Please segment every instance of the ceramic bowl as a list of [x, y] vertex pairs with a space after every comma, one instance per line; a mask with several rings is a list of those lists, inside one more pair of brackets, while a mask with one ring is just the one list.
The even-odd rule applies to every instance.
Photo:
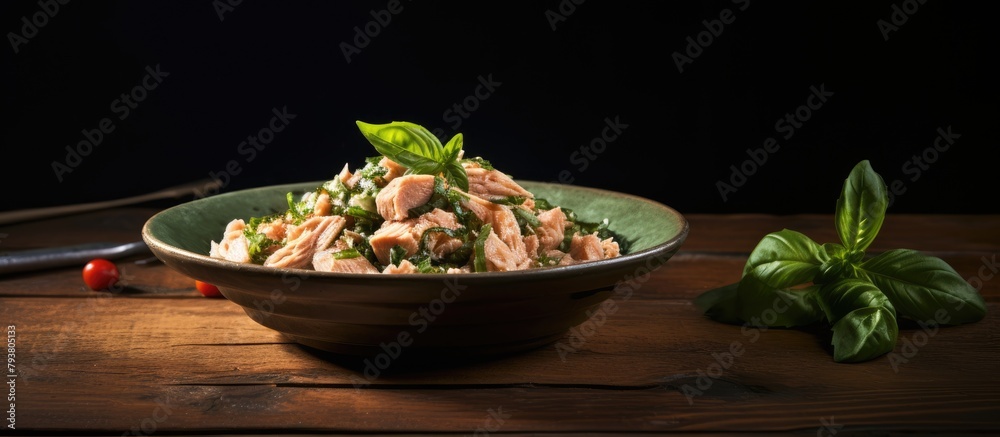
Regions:
[[286, 193], [303, 193], [321, 185], [322, 181], [257, 188], [215, 195], [165, 209], [147, 220], [141, 235], [155, 255], [170, 267], [190, 277], [217, 285], [226, 299], [239, 306], [255, 321], [303, 345], [336, 354], [357, 355], [394, 354], [405, 349], [407, 354], [439, 356], [485, 356], [517, 352], [550, 344], [584, 321], [616, 292], [616, 286], [660, 267], [680, 248], [690, 231], [686, 218], [673, 208], [645, 198], [600, 189], [529, 181], [517, 181], [525, 188], [554, 205], [570, 208], [586, 221], [609, 220], [610, 228], [628, 242], [628, 250], [619, 257], [581, 264], [511, 272], [394, 275], [352, 274], [273, 268], [209, 258], [210, 241], [219, 240], [227, 223], [235, 218], [249, 218], [286, 210]]

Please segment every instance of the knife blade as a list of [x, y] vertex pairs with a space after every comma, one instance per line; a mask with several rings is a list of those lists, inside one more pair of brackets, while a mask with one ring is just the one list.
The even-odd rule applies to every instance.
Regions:
[[152, 253], [144, 240], [126, 243], [100, 242], [58, 247], [44, 248], [0, 253], [0, 275], [4, 274], [78, 265], [82, 266], [94, 258], [102, 258], [110, 260], [118, 259], [134, 255]]

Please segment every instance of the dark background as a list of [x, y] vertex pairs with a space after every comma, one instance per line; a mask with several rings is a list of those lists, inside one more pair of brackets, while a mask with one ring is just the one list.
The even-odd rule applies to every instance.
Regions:
[[[568, 12], [572, 1], [502, 2], [402, 1], [402, 10], [347, 63], [342, 49], [389, 1], [244, 1], [220, 16], [212, 1], [68, 2], [14, 53], [10, 40], [42, 8], [36, 0], [0, 4], [0, 28], [7, 36], [2, 52], [2, 206], [4, 210], [104, 200], [140, 194], [220, 173], [232, 159], [240, 165], [223, 192], [274, 184], [331, 179], [347, 162], [354, 168], [375, 151], [356, 129], [355, 120], [379, 123], [402, 119], [453, 134], [446, 111], [473, 94], [481, 76], [501, 83], [460, 125], [468, 155], [480, 155], [517, 179], [555, 181], [564, 170], [575, 184], [626, 192], [658, 200], [685, 213], [832, 213], [844, 178], [858, 161], [868, 159], [888, 183], [898, 179], [906, 191], [895, 199], [890, 213], [995, 213], [997, 75], [991, 58], [997, 55], [990, 15], [975, 4], [896, 2], [737, 2], [585, 1], [552, 28], [546, 10]], [[116, 126], [60, 183], [52, 167], [107, 116]], [[736, 18], [680, 73], [672, 57], [727, 8]], [[770, 136], [781, 145], [724, 201], [717, 187]], [[249, 163], [237, 145], [269, 124], [274, 107], [297, 116]], [[775, 128], [776, 121], [806, 103], [812, 85], [834, 93], [788, 140]], [[121, 121], [111, 103], [140, 83], [149, 65], [170, 74]], [[606, 118], [617, 118], [629, 127], [592, 160], [573, 153], [600, 135]], [[962, 136], [923, 169], [910, 160], [933, 146], [940, 127]], [[877, 21], [892, 22], [893, 5], [919, 6], [885, 41]]]

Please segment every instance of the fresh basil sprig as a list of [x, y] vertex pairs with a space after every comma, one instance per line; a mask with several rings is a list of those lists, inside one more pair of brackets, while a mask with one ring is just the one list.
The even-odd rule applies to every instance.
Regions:
[[888, 204], [886, 185], [866, 159], [857, 164], [846, 179], [836, 205], [835, 224], [840, 243], [818, 244], [802, 233], [786, 229], [766, 235], [751, 252], [739, 282], [707, 291], [697, 297], [695, 303], [705, 315], [719, 322], [765, 327], [797, 327], [826, 322], [831, 325], [835, 362], [859, 362], [873, 359], [894, 350], [898, 334], [897, 317], [927, 323], [955, 325], [976, 322], [985, 317], [986, 307], [983, 298], [945, 261], [918, 251], [906, 249], [890, 250], [869, 258], [865, 252], [874, 240], [884, 221]]
[[429, 130], [415, 123], [396, 121], [384, 124], [371, 124], [360, 121], [355, 121], [361, 132], [380, 154], [409, 169], [411, 173], [420, 174], [443, 175], [450, 185], [469, 191], [467, 175], [458, 159], [463, 146], [463, 137], [461, 133], [454, 135], [445, 146]]

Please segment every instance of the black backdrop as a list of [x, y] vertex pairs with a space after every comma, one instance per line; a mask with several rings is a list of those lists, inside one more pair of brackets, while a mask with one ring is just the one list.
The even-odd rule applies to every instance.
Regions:
[[[232, 7], [228, 1], [69, 2], [45, 1], [3, 2], [0, 27], [7, 37], [3, 48], [2, 208], [11, 209], [93, 201], [129, 196], [227, 172], [225, 192], [265, 185], [331, 179], [347, 162], [353, 167], [375, 152], [359, 133], [354, 122], [413, 121], [446, 135], [463, 132], [467, 154], [484, 156], [498, 168], [520, 179], [567, 182], [631, 193], [661, 201], [684, 212], [832, 213], [843, 179], [857, 161], [867, 159], [900, 193], [889, 212], [995, 213], [996, 72], [990, 60], [997, 54], [988, 14], [977, 5], [938, 1], [804, 2], [718, 1], [714, 2], [562, 1], [507, 2], [453, 1], [244, 1]], [[269, 126], [276, 111], [294, 115], [275, 120], [273, 137], [264, 131], [259, 150], [239, 143]], [[78, 145], [89, 137], [95, 142], [103, 119], [105, 130], [96, 146]], [[132, 107], [117, 99], [132, 93]], [[87, 156], [68, 156], [67, 146]], [[935, 140], [950, 129], [949, 141]]]

